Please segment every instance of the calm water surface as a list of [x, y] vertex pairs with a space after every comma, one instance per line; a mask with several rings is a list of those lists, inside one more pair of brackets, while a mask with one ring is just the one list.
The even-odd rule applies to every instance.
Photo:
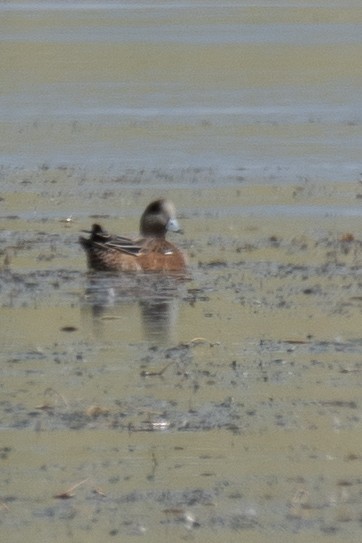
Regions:
[[[361, 158], [362, 8], [359, 1], [236, 2], [1, 2], [0, 7], [1, 79], [0, 102], [0, 296], [1, 381], [0, 410], [0, 535], [7, 542], [123, 540], [172, 541], [288, 542], [359, 541], [361, 528], [361, 285]], [[185, 235], [171, 238], [190, 255], [190, 279], [181, 282], [172, 278], [89, 276], [77, 236], [95, 220], [116, 233], [136, 234], [140, 215], [148, 202], [161, 195], [174, 199]]]
[[77, 163], [95, 168], [159, 168], [212, 167], [228, 173], [245, 167], [258, 176], [270, 171], [289, 180], [304, 175], [352, 179], [360, 172], [362, 51], [360, 35], [362, 12], [359, 2], [301, 2], [144, 2], [140, 3], [96, 2], [5, 2], [0, 5], [2, 83], [0, 114], [3, 164], [20, 165]]

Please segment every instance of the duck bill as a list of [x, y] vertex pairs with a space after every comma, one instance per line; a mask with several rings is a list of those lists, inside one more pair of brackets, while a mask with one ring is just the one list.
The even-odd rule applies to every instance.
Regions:
[[167, 227], [166, 227], [168, 231], [174, 232], [182, 234], [183, 232], [177, 220], [175, 219], [170, 219], [167, 224]]

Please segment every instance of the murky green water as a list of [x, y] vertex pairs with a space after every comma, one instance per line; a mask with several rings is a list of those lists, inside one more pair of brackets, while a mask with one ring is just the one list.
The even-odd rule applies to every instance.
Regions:
[[[277, 542], [359, 541], [361, 525], [361, 243], [361, 10], [360, 2], [298, 2], [78, 2], [3, 2], [0, 7], [1, 70], [0, 113], [1, 167], [0, 221], [1, 366], [0, 425], [0, 531], [3, 541], [58, 541], [140, 540], [164, 542], [183, 540]], [[84, 256], [77, 242], [80, 231], [96, 220], [114, 233], [136, 234], [140, 215], [148, 202], [161, 195], [174, 200], [185, 235], [171, 238], [190, 256], [190, 280], [178, 282], [170, 278], [89, 276]]]

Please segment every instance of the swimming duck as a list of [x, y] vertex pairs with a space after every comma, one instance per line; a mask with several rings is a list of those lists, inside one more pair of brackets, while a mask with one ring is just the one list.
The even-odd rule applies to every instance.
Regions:
[[89, 268], [95, 270], [116, 272], [123, 271], [184, 272], [187, 266], [187, 261], [183, 252], [173, 244], [165, 239], [167, 231], [182, 232], [177, 220], [175, 208], [171, 201], [164, 199], [159, 199], [152, 202], [147, 206], [140, 219], [140, 237], [134, 240], [128, 237], [108, 234], [99, 224], [93, 224], [91, 231], [86, 232], [90, 234], [89, 238], [80, 237], [79, 241], [86, 253]]

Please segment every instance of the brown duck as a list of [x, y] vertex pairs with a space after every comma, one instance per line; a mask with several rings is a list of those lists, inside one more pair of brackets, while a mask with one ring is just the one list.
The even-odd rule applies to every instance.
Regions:
[[86, 253], [89, 268], [95, 270], [117, 272], [122, 271], [185, 272], [187, 265], [185, 254], [173, 244], [166, 240], [166, 231], [182, 232], [176, 217], [175, 206], [168, 200], [160, 199], [150, 203], [142, 214], [140, 222], [140, 237], [136, 239], [108, 234], [99, 224], [93, 224], [89, 238], [80, 237], [79, 241]]

